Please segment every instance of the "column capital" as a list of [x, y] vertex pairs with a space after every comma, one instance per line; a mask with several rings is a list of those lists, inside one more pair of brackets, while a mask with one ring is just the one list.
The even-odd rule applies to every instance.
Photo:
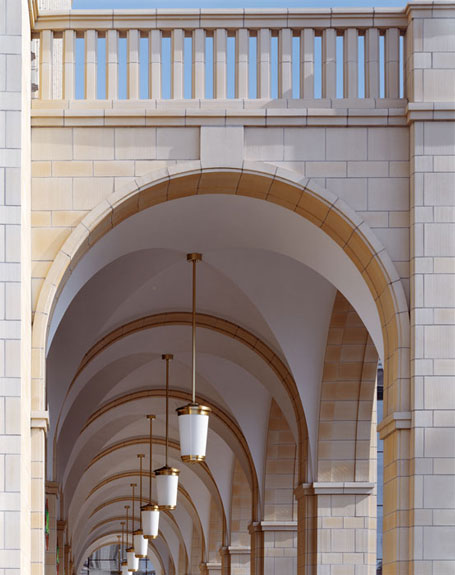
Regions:
[[46, 409], [46, 411], [32, 411], [31, 416], [31, 429], [42, 429], [47, 433], [49, 426], [49, 413]]
[[46, 494], [49, 494], [58, 495], [59, 488], [59, 484], [57, 482], [51, 481], [46, 481], [45, 488]]
[[295, 489], [294, 493], [298, 501], [305, 496], [318, 495], [338, 495], [342, 494], [357, 495], [367, 495], [371, 494], [374, 488], [375, 484], [370, 482], [313, 482], [312, 484], [308, 483], [302, 484]]
[[393, 412], [382, 420], [380, 424], [378, 424], [377, 429], [380, 435], [380, 439], [383, 440], [397, 430], [407, 429], [411, 429], [412, 416], [411, 412]]
[[257, 522], [253, 522], [249, 525], [248, 529], [250, 534], [258, 532], [265, 532], [288, 531], [297, 532], [297, 521], [261, 521]]

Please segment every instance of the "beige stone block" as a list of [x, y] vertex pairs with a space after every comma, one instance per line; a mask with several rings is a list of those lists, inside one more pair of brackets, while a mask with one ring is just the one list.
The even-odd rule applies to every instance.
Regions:
[[330, 178], [332, 177], [337, 178], [345, 176], [347, 171], [347, 166], [345, 162], [331, 162], [327, 161], [317, 162], [309, 162], [311, 161], [305, 163], [305, 173], [307, 177], [314, 178]]
[[373, 178], [368, 181], [368, 209], [374, 210], [400, 211], [409, 209], [409, 180], [406, 178]]
[[423, 546], [423, 553], [424, 559], [449, 560], [453, 561], [455, 564], [455, 547], [453, 543], [455, 536], [455, 526], [434, 527], [426, 526], [422, 528], [424, 533]]
[[253, 161], [279, 161], [284, 159], [284, 128], [259, 128], [245, 127], [245, 159]]
[[31, 163], [31, 173], [32, 177], [51, 177], [51, 161], [43, 161], [41, 162], [37, 161]]
[[284, 156], [282, 159], [289, 161], [296, 161], [300, 160], [311, 161], [323, 161], [325, 158], [325, 143], [326, 141], [325, 132], [319, 128], [292, 128], [284, 128]]
[[455, 428], [432, 428], [430, 429], [425, 429], [425, 456], [430, 457], [446, 457], [455, 458]]
[[452, 122], [424, 122], [424, 154], [433, 155], [440, 155], [437, 157], [451, 156], [455, 155], [455, 135]]
[[389, 127], [387, 128], [370, 128], [368, 131], [368, 159], [382, 161], [386, 160], [401, 161], [405, 161], [409, 159], [409, 134], [407, 128]]
[[241, 166], [244, 156], [243, 148], [244, 146], [244, 128], [239, 126], [237, 127], [210, 127], [202, 126], [200, 130], [200, 159], [204, 167], [215, 166]]
[[195, 160], [199, 159], [200, 153], [200, 139], [199, 128], [157, 128], [157, 152], [156, 159], [163, 160]]
[[425, 224], [424, 233], [424, 240], [425, 244], [424, 253], [427, 256], [455, 256], [455, 224], [451, 223], [444, 223], [436, 224], [431, 223]]
[[156, 159], [157, 155], [157, 133], [156, 128], [146, 127], [148, 128], [115, 128], [115, 158], [119, 160], [149, 160]]
[[326, 159], [331, 161], [338, 160], [367, 160], [367, 128], [326, 128]]
[[423, 97], [424, 101], [444, 102], [451, 101], [455, 98], [455, 69], [451, 70], [443, 70], [430, 69], [426, 70], [423, 70]]
[[348, 169], [347, 176], [352, 178], [357, 177], [366, 177], [370, 178], [383, 177], [387, 177], [389, 174], [389, 167], [388, 162], [384, 161], [348, 161]]
[[430, 307], [455, 307], [455, 275], [449, 274], [438, 274], [436, 275], [426, 275], [424, 279], [424, 291], [425, 289], [424, 302], [425, 306]]
[[[6, 434], [15, 434], [20, 435], [21, 431], [21, 399], [16, 397], [5, 397], [5, 430]], [[14, 343], [16, 348], [13, 353], [12, 344], [6, 350], [9, 356], [8, 360], [10, 361], [19, 360], [20, 354], [20, 345], [16, 342], [6, 342], [9, 343]]]
[[58, 161], [52, 162], [52, 166], [53, 176], [60, 177], [80, 177], [91, 176], [93, 173], [93, 163], [90, 161]]
[[451, 18], [444, 18], [426, 19], [424, 25], [423, 46], [423, 50], [427, 52], [455, 52], [455, 38], [452, 31], [455, 29], [455, 18]]
[[141, 177], [152, 172], [156, 170], [160, 170], [167, 167], [170, 163], [171, 164], [175, 163], [171, 161], [169, 162], [165, 161], [151, 160], [145, 160], [143, 161], [135, 161], [135, 176]]
[[67, 210], [72, 208], [72, 180], [68, 178], [32, 178], [32, 210], [56, 210], [65, 209]]
[[455, 409], [455, 377], [434, 377], [426, 376], [424, 384], [424, 393], [425, 409]]
[[426, 205], [439, 206], [455, 206], [455, 196], [454, 192], [455, 186], [455, 173], [426, 173], [424, 176], [424, 201]]
[[32, 258], [36, 260], [53, 260], [61, 247], [71, 232], [71, 228], [34, 228], [31, 233], [32, 241]]
[[80, 211], [73, 210], [69, 211], [56, 211], [52, 212], [52, 225], [56, 227], [75, 227], [83, 218], [87, 213], [87, 211]]
[[74, 148], [73, 152], [75, 160], [114, 160], [114, 128], [74, 128], [73, 142]]
[[32, 147], [32, 160], [71, 160], [73, 152], [72, 149], [72, 128], [33, 128], [31, 137]]
[[[434, 375], [440, 375], [449, 376], [455, 374], [455, 359], [439, 359], [433, 360], [434, 370]], [[454, 321], [455, 319], [455, 313], [454, 315]]]
[[73, 181], [73, 206], [74, 210], [90, 210], [100, 203], [114, 192], [114, 182], [113, 178], [75, 178]]
[[454, 155], [448, 156], [433, 156], [433, 166], [435, 172], [455, 172], [455, 151]]
[[451, 257], [444, 258], [440, 258], [436, 257], [433, 261], [434, 261], [434, 273], [455, 273], [455, 258], [449, 258]]
[[32, 211], [31, 214], [31, 227], [47, 227], [51, 226], [51, 211]]
[[103, 176], [126, 177], [130, 177], [134, 176], [134, 161], [117, 161], [100, 161], [94, 162], [94, 176], [97, 177]]

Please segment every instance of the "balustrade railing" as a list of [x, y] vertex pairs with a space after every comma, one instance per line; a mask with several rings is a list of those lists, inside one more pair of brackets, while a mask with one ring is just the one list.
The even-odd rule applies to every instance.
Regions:
[[404, 98], [406, 16], [402, 10], [359, 9], [350, 11], [333, 10], [219, 10], [83, 11], [43, 12], [36, 22], [32, 38], [32, 51], [39, 55], [34, 62], [37, 87], [35, 97], [44, 100], [68, 100], [211, 99], [271, 99]]

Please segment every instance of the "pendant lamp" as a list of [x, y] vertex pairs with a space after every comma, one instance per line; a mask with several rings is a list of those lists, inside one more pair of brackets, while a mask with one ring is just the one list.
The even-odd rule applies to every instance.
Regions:
[[[147, 555], [148, 544], [148, 540], [144, 537], [143, 533], [142, 522], [141, 505], [142, 499], [142, 461], [145, 456], [144, 454], [138, 454], [137, 456], [140, 461], [140, 480], [139, 503], [139, 509], [140, 525], [139, 529], [134, 531], [133, 536], [135, 556], [138, 558], [145, 558]], [[134, 507], [133, 509], [133, 518], [134, 516]]]
[[148, 415], [147, 417], [150, 423], [150, 433], [149, 456], [150, 459], [149, 464], [149, 493], [148, 504], [141, 508], [141, 516], [143, 536], [149, 540], [152, 540], [157, 538], [159, 530], [159, 507], [152, 503], [152, 479], [153, 475], [152, 468], [152, 423], [155, 418], [155, 415]]
[[124, 555], [124, 559], [122, 563], [122, 575], [129, 575], [128, 563], [126, 554], [128, 546], [128, 511], [130, 507], [129, 505], [125, 505], [126, 515], [126, 527], [125, 531], [126, 539], [125, 544], [126, 550]]
[[[133, 541], [131, 547], [127, 547], [127, 556], [128, 572], [136, 572], [139, 567], [139, 559], [135, 555]], [[131, 531], [132, 535], [133, 540], [134, 526], [134, 506], [135, 492], [135, 488], [137, 484], [133, 483], [130, 485], [132, 489], [132, 527]], [[127, 532], [127, 542], [128, 540], [128, 530]]]
[[187, 463], [196, 462], [201, 462], [205, 460], [208, 429], [209, 415], [211, 411], [210, 407], [198, 404], [196, 401], [196, 263], [202, 260], [202, 255], [198, 253], [191, 253], [187, 255], [187, 261], [191, 262], [193, 266], [193, 283], [192, 310], [192, 403], [177, 409], [179, 425], [181, 460]]
[[156, 470], [155, 473], [157, 484], [158, 505], [160, 509], [166, 509], [170, 510], [175, 509], [177, 502], [178, 482], [179, 470], [168, 466], [168, 447], [169, 433], [168, 434], [169, 423], [169, 361], [173, 359], [173, 354], [166, 354], [161, 357], [166, 361], [166, 432], [165, 455], [165, 466]]
[[118, 543], [118, 571], [119, 575], [123, 574], [122, 573], [121, 564], [121, 557], [123, 541], [123, 532], [122, 535], [117, 535]]
[[[121, 539], [122, 539], [121, 549], [119, 553], [120, 571], [121, 575], [129, 575], [128, 572], [128, 566], [126, 560], [122, 559], [124, 548], [124, 534], [125, 522], [121, 521], [122, 531]], [[124, 506], [127, 507], [129, 506]]]

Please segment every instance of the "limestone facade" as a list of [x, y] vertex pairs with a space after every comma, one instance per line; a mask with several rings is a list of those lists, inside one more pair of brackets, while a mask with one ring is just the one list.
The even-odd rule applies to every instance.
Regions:
[[139, 482], [136, 454], [148, 448], [143, 409], [157, 413], [153, 463], [161, 464], [164, 448], [163, 390], [159, 359], [163, 345], [175, 346], [175, 384], [170, 399], [173, 410], [187, 400], [189, 305], [182, 254], [193, 249], [203, 251], [201, 308], [197, 321], [201, 349], [200, 396], [213, 410], [206, 465], [191, 467], [180, 463], [177, 424], [171, 420], [170, 459], [182, 469], [178, 510], [163, 512], [159, 537], [149, 545], [149, 557], [158, 575], [197, 575], [373, 575], [376, 571], [376, 373], [379, 359], [384, 367], [384, 417], [377, 427], [384, 442], [383, 574], [446, 575], [455, 571], [455, 392], [455, 4], [448, 0], [410, 2], [406, 8], [389, 10], [294, 10], [72, 11], [67, 2], [0, 0], [0, 191], [2, 239], [0, 243], [0, 366], [0, 570], [6, 574], [79, 575], [87, 558], [109, 547], [114, 557], [130, 481]]

